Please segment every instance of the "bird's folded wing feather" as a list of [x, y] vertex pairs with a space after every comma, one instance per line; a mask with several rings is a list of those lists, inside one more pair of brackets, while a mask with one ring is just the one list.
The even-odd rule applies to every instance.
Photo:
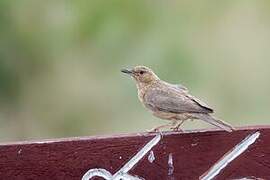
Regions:
[[184, 86], [181, 84], [171, 84], [163, 81], [163, 84], [171, 88], [175, 88], [177, 90], [182, 90], [186, 92], [188, 92], [188, 89]]
[[214, 111], [204, 103], [201, 102], [201, 101], [194, 97], [188, 94], [186, 91], [173, 89], [171, 88], [152, 88], [154, 89], [149, 89], [146, 93], [144, 97], [145, 103], [146, 105], [154, 110], [165, 111], [163, 112], [182, 113], [211, 113]]

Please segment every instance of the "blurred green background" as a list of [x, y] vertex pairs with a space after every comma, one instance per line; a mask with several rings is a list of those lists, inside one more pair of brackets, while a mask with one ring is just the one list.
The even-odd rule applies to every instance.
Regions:
[[[216, 116], [221, 118], [235, 126], [269, 124], [270, 116], [269, 108], [270, 104], [270, 5], [269, 1], [234, 0], [220, 1], [209, 0], [201, 1], [191, 1], [183, 0], [179, 1], [121, 0], [86, 0], [82, 1], [60, 0], [56, 1], [50, 0], [24, 0], [18, 1], [0, 0], [0, 141], [21, 140], [120, 133], [135, 132], [141, 132], [167, 122], [154, 117], [142, 107], [138, 100], [134, 82], [129, 78], [120, 73], [120, 68], [138, 65], [145, 65], [151, 67], [163, 79], [172, 83], [181, 83], [189, 88], [191, 93], [205, 101], [216, 110]], [[185, 129], [211, 127], [201, 122], [188, 122], [184, 125]]]

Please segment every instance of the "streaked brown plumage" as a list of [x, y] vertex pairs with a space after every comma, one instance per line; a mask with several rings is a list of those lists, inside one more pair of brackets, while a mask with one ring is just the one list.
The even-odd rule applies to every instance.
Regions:
[[157, 75], [150, 69], [144, 66], [137, 66], [130, 70], [125, 69], [121, 71], [130, 75], [135, 79], [138, 91], [138, 97], [145, 107], [153, 112], [153, 115], [162, 119], [171, 120], [169, 124], [157, 127], [155, 130], [166, 127], [171, 127], [171, 129], [178, 130], [184, 121], [190, 119], [200, 119], [213, 125], [229, 132], [233, 130], [232, 126], [222, 121], [217, 119], [210, 115], [210, 113], [213, 113], [213, 109], [198, 99], [193, 96], [189, 94], [187, 88], [181, 85], [176, 85], [168, 83], [159, 79]]

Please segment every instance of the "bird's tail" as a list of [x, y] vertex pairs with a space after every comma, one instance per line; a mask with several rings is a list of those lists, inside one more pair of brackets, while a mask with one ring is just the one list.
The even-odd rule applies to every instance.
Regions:
[[196, 116], [195, 114], [196, 118], [200, 119], [217, 127], [227, 131], [227, 132], [231, 132], [235, 130], [234, 129], [232, 126], [225, 122], [221, 120], [215, 118], [208, 114], [196, 114]]

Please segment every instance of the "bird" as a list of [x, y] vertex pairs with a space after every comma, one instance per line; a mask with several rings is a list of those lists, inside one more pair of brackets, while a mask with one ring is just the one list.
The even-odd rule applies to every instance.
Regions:
[[197, 98], [189, 94], [188, 89], [184, 86], [180, 84], [173, 84], [166, 82], [162, 80], [148, 67], [139, 65], [129, 69], [126, 68], [121, 70], [121, 72], [130, 75], [135, 81], [138, 93], [138, 97], [140, 101], [144, 106], [146, 108], [151, 111], [153, 115], [161, 119], [169, 120], [169, 123], [154, 128], [153, 131], [159, 131], [164, 128], [169, 128], [174, 131], [183, 131], [180, 127], [186, 120], [202, 120], [219, 128], [228, 132], [232, 132], [234, 129], [231, 125], [211, 115], [214, 111], [211, 107]]

